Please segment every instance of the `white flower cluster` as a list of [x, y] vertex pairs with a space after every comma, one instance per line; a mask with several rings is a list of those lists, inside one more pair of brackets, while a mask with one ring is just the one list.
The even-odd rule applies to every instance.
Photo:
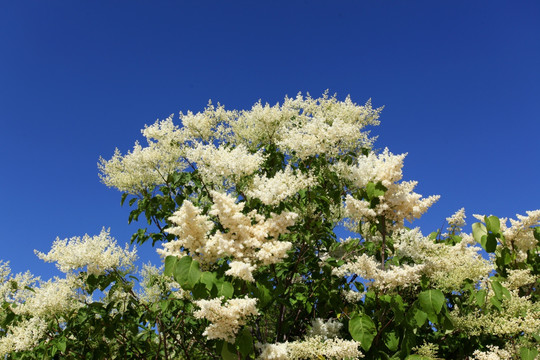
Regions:
[[447, 230], [456, 234], [459, 234], [463, 228], [466, 224], [465, 219], [466, 217], [464, 208], [462, 208], [459, 210], [450, 217], [446, 218], [446, 220], [449, 226]]
[[503, 286], [510, 290], [516, 290], [523, 286], [535, 283], [540, 280], [540, 276], [536, 275], [536, 276], [532, 275], [530, 269], [508, 269], [508, 275], [506, 281], [504, 281]]
[[512, 353], [505, 349], [500, 349], [498, 346], [488, 345], [489, 350], [485, 351], [476, 350], [473, 354], [474, 357], [473, 360], [509, 360], [513, 359]]
[[417, 354], [423, 358], [429, 359], [432, 360], [438, 360], [437, 355], [438, 349], [439, 349], [438, 345], [432, 343], [426, 342], [423, 343], [423, 344], [412, 348], [412, 351]]
[[493, 269], [493, 264], [480, 255], [481, 248], [477, 246], [472, 246], [468, 239], [473, 237], [464, 237], [464, 240], [452, 246], [442, 243], [435, 243], [432, 239], [422, 236], [418, 228], [411, 230], [400, 230], [394, 236], [394, 247], [397, 255], [412, 259], [415, 263], [424, 265], [422, 272], [435, 281], [438, 287], [442, 289], [453, 290], [459, 290], [465, 280], [469, 279], [477, 282], [487, 277]]
[[351, 166], [341, 161], [333, 166], [334, 170], [343, 177], [351, 182], [357, 188], [363, 188], [370, 182], [376, 182], [381, 181], [383, 186], [388, 187], [392, 184], [402, 179], [402, 175], [403, 161], [407, 154], [395, 155], [389, 152], [388, 148], [385, 148], [383, 152], [378, 155], [372, 152], [365, 156], [360, 156], [357, 163]]
[[183, 134], [172, 122], [172, 117], [144, 128], [142, 132], [148, 141], [148, 146], [143, 148], [137, 141], [132, 151], [123, 156], [117, 148], [112, 158], [107, 161], [101, 157], [98, 165], [101, 181], [106, 185], [131, 194], [138, 194], [145, 190], [151, 189], [156, 185], [164, 184], [169, 174], [175, 171], [180, 171], [186, 168], [186, 163], [180, 160], [183, 153], [181, 145], [184, 140]]
[[280, 234], [288, 233], [287, 227], [294, 224], [298, 215], [291, 212], [283, 212], [267, 218], [253, 211], [246, 215], [242, 213], [245, 203], [236, 203], [234, 198], [230, 195], [213, 191], [211, 194], [214, 202], [210, 211], [210, 215], [215, 216], [227, 231], [217, 231], [212, 235], [213, 224], [208, 215], [202, 215], [202, 211], [196, 207], [189, 201], [185, 201], [179, 210], [174, 213], [170, 219], [176, 226], [165, 230], [177, 236], [176, 240], [164, 244], [162, 249], [156, 250], [164, 257], [171, 255], [180, 256], [184, 255], [187, 249], [191, 256], [205, 263], [214, 263], [218, 258], [231, 257], [230, 269], [225, 273], [249, 281], [254, 281], [252, 274], [258, 264], [269, 265], [280, 261], [287, 256], [287, 252], [293, 245], [289, 242], [278, 240]]
[[137, 258], [136, 249], [129, 250], [128, 245], [123, 249], [116, 244], [116, 240], [110, 236], [110, 230], [102, 229], [101, 234], [91, 237], [86, 234], [83, 238], [77, 237], [61, 240], [57, 237], [48, 255], [35, 250], [36, 255], [41, 259], [47, 262], [56, 262], [57, 267], [64, 273], [68, 273], [75, 270], [85, 268], [88, 274], [98, 275], [114, 269], [130, 269]]
[[391, 222], [399, 226], [403, 225], [404, 219], [411, 221], [420, 217], [432, 205], [441, 197], [436, 195], [425, 198], [413, 191], [417, 184], [416, 180], [399, 182], [402, 178], [403, 160], [406, 154], [394, 155], [386, 149], [379, 155], [372, 154], [360, 157], [357, 164], [351, 167], [343, 163], [338, 163], [334, 168], [341, 176], [350, 181], [358, 188], [363, 188], [370, 182], [376, 183], [380, 182], [387, 189], [384, 195], [379, 196], [380, 202], [372, 209], [368, 201], [357, 199], [350, 195], [346, 196], [345, 215], [359, 222], [374, 222], [378, 216], [383, 216]]
[[[527, 216], [516, 214], [517, 219], [500, 218], [500, 229], [506, 241], [507, 246], [516, 252], [518, 261], [524, 261], [527, 257], [527, 251], [533, 250], [538, 245], [538, 241], [534, 238], [533, 227], [540, 225], [540, 210], [533, 211], [526, 211]], [[482, 222], [485, 220], [483, 215], [475, 214], [472, 216]], [[506, 226], [509, 219], [510, 220], [511, 227]]]
[[280, 170], [271, 178], [267, 178], [266, 176], [256, 175], [253, 179], [250, 188], [245, 192], [248, 197], [254, 197], [260, 199], [265, 205], [277, 205], [288, 197], [297, 193], [301, 190], [317, 184], [316, 178], [300, 172], [294, 173], [292, 167], [288, 166], [284, 170]]
[[220, 104], [216, 107], [210, 101], [209, 103], [203, 112], [195, 113], [189, 111], [185, 114], [180, 112], [180, 118], [182, 122], [182, 127], [183, 135], [187, 141], [194, 142], [212, 142], [213, 139], [220, 140], [230, 138], [230, 125], [238, 115], [238, 111], [228, 111]]
[[252, 153], [243, 145], [239, 145], [233, 148], [228, 148], [224, 146], [217, 147], [212, 144], [205, 145], [198, 144], [192, 148], [186, 150], [186, 156], [188, 160], [197, 164], [197, 167], [204, 181], [208, 183], [219, 184], [228, 179], [236, 179], [253, 173], [258, 170], [265, 159], [261, 152]]
[[246, 297], [244, 298], [229, 299], [223, 304], [223, 297], [206, 300], [198, 300], [193, 302], [201, 309], [193, 313], [194, 317], [198, 319], [204, 318], [211, 323], [205, 330], [203, 334], [210, 339], [221, 339], [230, 343], [234, 343], [235, 338], [241, 326], [245, 325], [249, 317], [259, 315], [256, 305], [257, 299]]
[[9, 327], [6, 335], [1, 337], [0, 338], [0, 357], [3, 358], [13, 352], [29, 350], [35, 347], [44, 336], [45, 336], [47, 328], [47, 323], [40, 317], [35, 316], [28, 319], [23, 320], [15, 326]]
[[327, 320], [321, 318], [317, 318], [312, 321], [311, 327], [306, 334], [310, 337], [316, 336], [320, 336], [324, 339], [335, 338], [339, 336], [340, 329], [342, 328], [343, 324], [336, 319], [332, 318]]
[[368, 136], [369, 132], [361, 132], [368, 125], [377, 125], [380, 109], [372, 109], [370, 101], [364, 106], [357, 106], [348, 96], [345, 101], [338, 101], [335, 97], [328, 97], [326, 93], [322, 98], [314, 99], [308, 97], [304, 99], [300, 94], [294, 99], [286, 99], [281, 109], [294, 110], [297, 114], [279, 129], [280, 135], [277, 144], [282, 148], [302, 159], [320, 154], [325, 154], [330, 157], [350, 151], [354, 151], [362, 147], [370, 147], [373, 141]]
[[33, 296], [33, 292], [27, 288], [33, 288], [40, 280], [40, 278], [34, 276], [28, 271], [24, 273], [19, 273], [14, 276], [11, 274], [11, 270], [9, 266], [9, 262], [0, 261], [0, 301], [2, 301], [13, 304], [23, 304], [29, 297]]
[[374, 287], [383, 290], [389, 290], [401, 287], [413, 286], [419, 283], [425, 264], [416, 264], [412, 266], [407, 265], [395, 266], [390, 266], [389, 269], [381, 269], [381, 264], [375, 259], [365, 254], [363, 254], [352, 259], [348, 262], [341, 266], [333, 269], [332, 273], [337, 276], [349, 276], [355, 274], [366, 280]]
[[257, 360], [317, 360], [319, 359], [346, 360], [360, 359], [364, 355], [358, 350], [360, 343], [353, 340], [345, 340], [338, 338], [327, 339], [318, 335], [306, 337], [303, 341], [299, 341], [271, 344], [260, 345], [261, 353]]
[[182, 124], [181, 128], [173, 124], [171, 117], [147, 127], [142, 131], [148, 142], [148, 147], [143, 147], [137, 142], [133, 150], [123, 156], [117, 148], [111, 160], [100, 159], [99, 166], [101, 180], [107, 185], [132, 194], [137, 194], [151, 189], [156, 185], [164, 184], [169, 174], [186, 168], [190, 162], [200, 170], [206, 180], [218, 183], [228, 176], [244, 176], [257, 170], [263, 158], [257, 151], [265, 144], [275, 144], [284, 152], [302, 159], [320, 154], [331, 156], [369, 146], [374, 142], [363, 129], [368, 125], [377, 125], [380, 109], [373, 109], [369, 101], [364, 107], [353, 103], [349, 97], [344, 101], [338, 101], [335, 96], [329, 97], [326, 93], [322, 98], [315, 99], [298, 94], [297, 98], [285, 98], [282, 106], [263, 106], [259, 101], [248, 111], [228, 111], [219, 105], [215, 107], [210, 104], [203, 112], [180, 114]]
[[26, 299], [24, 303], [12, 308], [15, 313], [24, 314], [45, 318], [52, 317], [58, 314], [65, 314], [82, 306], [81, 295], [76, 291], [82, 287], [82, 281], [74, 276], [68, 276], [65, 278], [55, 278], [46, 282], [42, 282], [38, 287], [33, 287], [33, 294]]
[[486, 302], [487, 310], [473, 313], [462, 314], [459, 308], [452, 309], [451, 315], [453, 323], [457, 329], [465, 331], [472, 336], [478, 336], [484, 334], [488, 334], [494, 336], [517, 336], [530, 337], [538, 332], [540, 328], [540, 304], [532, 302], [528, 296], [519, 296], [516, 290], [510, 291], [510, 298], [504, 297], [501, 302], [502, 310], [495, 309], [489, 299], [495, 295], [490, 288]]

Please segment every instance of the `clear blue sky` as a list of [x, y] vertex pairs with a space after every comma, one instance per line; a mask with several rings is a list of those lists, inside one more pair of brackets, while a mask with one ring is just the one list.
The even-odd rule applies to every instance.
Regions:
[[[259, 99], [273, 104], [300, 91], [318, 96], [327, 88], [342, 99], [349, 93], [358, 104], [371, 98], [375, 107], [385, 105], [380, 126], [372, 131], [379, 136], [377, 147], [388, 146], [393, 153], [409, 152], [405, 162], [405, 178], [419, 180], [418, 192], [426, 195], [439, 194], [443, 197], [418, 224], [426, 234], [443, 224], [444, 218], [464, 206], [471, 225], [473, 212], [509, 216], [540, 208], [539, 171], [540, 91], [540, 2], [532, 1], [190, 1], [58, 1], [0, 1], [0, 186], [2, 193], [0, 212], [0, 258], [11, 261], [13, 271], [29, 270], [46, 278], [55, 273], [53, 264], [44, 264], [33, 255], [33, 248], [46, 252], [56, 236], [64, 237], [98, 233], [104, 225], [123, 244], [138, 227], [127, 225], [128, 208], [119, 207], [120, 193], [99, 183], [96, 164], [100, 155], [109, 158], [117, 146], [125, 153], [140, 136], [140, 128], [181, 110], [201, 111], [210, 98], [231, 108], [247, 108]], [[144, 246], [142, 257], [156, 259], [150, 246]]]

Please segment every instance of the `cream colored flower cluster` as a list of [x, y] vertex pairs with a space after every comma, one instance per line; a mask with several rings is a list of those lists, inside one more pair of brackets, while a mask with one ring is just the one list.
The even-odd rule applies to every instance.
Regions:
[[39, 317], [35, 316], [28, 319], [23, 320], [15, 326], [9, 327], [5, 336], [0, 337], [0, 357], [3, 358], [13, 352], [29, 350], [37, 346], [40, 340], [46, 335], [47, 325], [46, 321]]
[[232, 138], [231, 127], [238, 115], [238, 111], [234, 110], [230, 111], [225, 109], [219, 102], [216, 108], [211, 102], [211, 100], [203, 112], [194, 113], [189, 111], [185, 114], [180, 112], [179, 116], [181, 120], [183, 135], [186, 141], [193, 143], [200, 142], [209, 143], [215, 140], [224, 140]]
[[244, 298], [229, 299], [223, 305], [223, 297], [206, 300], [198, 300], [193, 302], [201, 309], [195, 311], [193, 314], [195, 318], [200, 319], [204, 318], [211, 323], [205, 330], [203, 334], [209, 339], [221, 339], [231, 343], [234, 343], [237, 334], [241, 326], [246, 324], [250, 316], [255, 316], [259, 315], [256, 305], [257, 299], [246, 297]]
[[364, 357], [359, 349], [360, 343], [353, 340], [345, 340], [338, 338], [327, 339], [318, 335], [306, 337], [303, 341], [298, 341], [273, 344], [265, 344], [260, 346], [261, 354], [258, 358], [260, 360], [316, 360], [320, 359], [347, 360], [359, 359]]
[[489, 350], [485, 351], [476, 350], [473, 354], [473, 360], [509, 360], [514, 359], [512, 352], [508, 351], [509, 350], [499, 348], [498, 346], [488, 345]]
[[142, 279], [140, 283], [142, 287], [137, 291], [137, 295], [141, 302], [148, 305], [156, 303], [164, 298], [171, 296], [178, 299], [187, 299], [191, 297], [190, 292], [185, 290], [174, 280], [172, 276], [165, 276], [163, 273], [163, 266], [159, 269], [149, 263], [143, 265], [139, 274]]
[[270, 218], [266, 218], [255, 211], [246, 214], [242, 213], [245, 203], [241, 202], [237, 203], [232, 195], [211, 191], [213, 202], [209, 214], [217, 219], [226, 231], [217, 231], [212, 234], [213, 224], [208, 215], [203, 215], [202, 210], [196, 207], [189, 201], [185, 201], [179, 210], [169, 219], [177, 226], [166, 229], [166, 231], [177, 236], [176, 240], [164, 244], [162, 249], [156, 250], [164, 257], [171, 255], [178, 256], [185, 255], [185, 250], [189, 251], [190, 255], [204, 263], [214, 263], [218, 258], [231, 257], [230, 269], [225, 273], [249, 281], [255, 281], [252, 274], [258, 264], [269, 265], [280, 261], [287, 256], [287, 252], [293, 245], [289, 242], [278, 240], [280, 234], [288, 233], [287, 227], [294, 224], [298, 215], [291, 212], [283, 212], [279, 214], [272, 214]]
[[292, 167], [288, 166], [283, 170], [279, 170], [271, 179], [263, 175], [255, 175], [249, 188], [245, 193], [247, 197], [252, 197], [260, 199], [265, 205], [277, 205], [288, 197], [294, 195], [299, 191], [317, 184], [317, 180], [313, 177], [298, 171], [295, 175]]
[[464, 240], [454, 245], [449, 245], [442, 243], [435, 243], [432, 239], [422, 236], [418, 228], [411, 230], [401, 230], [394, 234], [394, 247], [397, 255], [412, 259], [415, 263], [424, 265], [422, 272], [432, 279], [440, 289], [445, 289], [449, 291], [459, 290], [465, 280], [469, 279], [476, 282], [488, 277], [494, 265], [480, 255], [481, 247], [471, 245], [470, 240], [475, 241], [470, 237], [464, 236]]
[[486, 301], [487, 311], [478, 311], [474, 313], [462, 314], [459, 308], [456, 307], [451, 313], [452, 320], [456, 328], [465, 331], [471, 336], [478, 336], [484, 334], [488, 334], [494, 336], [522, 336], [529, 337], [537, 333], [540, 328], [540, 304], [534, 303], [526, 296], [519, 296], [516, 290], [510, 291], [510, 298], [503, 297], [501, 312], [494, 308], [489, 299], [494, 296], [493, 291], [489, 292]]
[[371, 154], [359, 158], [357, 165], [349, 166], [343, 163], [338, 163], [334, 168], [342, 177], [349, 180], [359, 189], [365, 187], [369, 182], [380, 183], [387, 188], [384, 195], [379, 196], [380, 202], [372, 209], [368, 201], [357, 199], [347, 194], [345, 205], [345, 215], [358, 222], [375, 222], [378, 216], [383, 216], [389, 221], [389, 225], [394, 224], [403, 227], [404, 219], [411, 221], [420, 217], [432, 205], [441, 197], [435, 195], [425, 198], [413, 191], [417, 184], [416, 180], [399, 182], [402, 178], [403, 160], [406, 154], [393, 155], [386, 148], [380, 155]]
[[432, 343], [426, 342], [425, 342], [421, 345], [417, 346], [413, 348], [412, 349], [413, 352], [424, 358], [432, 360], [437, 360], [440, 358], [437, 358], [437, 353], [439, 349], [438, 345]]
[[277, 144], [282, 150], [290, 155], [294, 153], [297, 157], [302, 159], [320, 154], [331, 156], [357, 149], [363, 146], [370, 146], [373, 140], [368, 138], [368, 132], [361, 131], [368, 125], [377, 125], [380, 109], [372, 109], [370, 101], [364, 106], [359, 106], [351, 101], [350, 97], [342, 101], [338, 101], [335, 96], [331, 97], [325, 94], [320, 98], [316, 99], [299, 94], [294, 98], [286, 97], [281, 107], [277, 104], [271, 107], [267, 103], [264, 107], [260, 102], [255, 104], [251, 110], [238, 113], [236, 119], [230, 123], [234, 136], [232, 141], [256, 147], [264, 143]]
[[27, 288], [32, 288], [38, 284], [41, 278], [33, 276], [28, 270], [24, 273], [19, 273], [14, 276], [11, 274], [11, 270], [9, 266], [9, 262], [0, 261], [0, 301], [4, 301], [13, 304], [23, 304], [29, 297], [33, 296], [33, 292]]
[[186, 163], [180, 160], [183, 153], [181, 145], [184, 140], [183, 134], [172, 122], [172, 117], [145, 128], [142, 132], [148, 141], [148, 146], [143, 148], [137, 141], [132, 151], [123, 156], [117, 148], [111, 160], [100, 159], [98, 166], [102, 182], [106, 185], [131, 194], [138, 194], [145, 190], [151, 189], [156, 185], [165, 184], [168, 174], [186, 169]]
[[413, 286], [419, 283], [425, 264], [416, 264], [412, 266], [407, 265], [395, 266], [390, 266], [389, 269], [381, 269], [381, 264], [375, 258], [371, 257], [366, 254], [363, 254], [352, 259], [343, 265], [333, 269], [332, 273], [337, 276], [350, 276], [355, 274], [368, 281], [371, 286], [383, 290], [389, 290], [401, 287]]
[[324, 154], [331, 156], [357, 150], [361, 147], [370, 147], [373, 141], [368, 136], [369, 132], [361, 132], [368, 125], [377, 125], [380, 109], [372, 109], [370, 101], [364, 106], [359, 106], [353, 103], [349, 97], [344, 101], [338, 101], [335, 97], [328, 97], [326, 93], [322, 98], [316, 99], [309, 97], [303, 98], [300, 94], [294, 99], [286, 99], [282, 107], [283, 108], [296, 110], [297, 114], [278, 131], [282, 134], [276, 143], [282, 148], [302, 159], [319, 154]]
[[[527, 257], [527, 251], [534, 250], [538, 245], [538, 241], [534, 238], [533, 227], [540, 225], [540, 210], [533, 211], [526, 211], [527, 216], [516, 214], [517, 219], [500, 218], [500, 229], [505, 238], [507, 246], [516, 253], [518, 261], [525, 261]], [[475, 214], [472, 216], [483, 223], [485, 219], [483, 215]], [[510, 228], [506, 223], [510, 220]], [[501, 246], [500, 241], [499, 242], [499, 246]]]
[[508, 275], [506, 279], [502, 284], [509, 290], [516, 290], [520, 288], [527, 285], [534, 284], [538, 281], [540, 282], [540, 276], [536, 275], [536, 276], [532, 275], [530, 269], [510, 269], [506, 271], [508, 271]]
[[188, 160], [197, 164], [197, 167], [204, 181], [208, 183], [220, 184], [229, 178], [233, 180], [253, 173], [259, 169], [265, 158], [260, 151], [255, 153], [250, 153], [244, 145], [239, 145], [233, 148], [222, 146], [217, 147], [212, 144], [205, 145], [198, 144], [192, 148], [186, 150], [186, 156]]
[[48, 255], [35, 250], [36, 255], [41, 259], [47, 262], [56, 262], [57, 267], [64, 273], [68, 273], [76, 270], [86, 268], [87, 274], [99, 275], [114, 269], [131, 269], [135, 260], [137, 259], [136, 249], [129, 250], [128, 245], [123, 249], [117, 245], [116, 240], [110, 236], [110, 230], [103, 229], [99, 235], [91, 237], [87, 234], [83, 238], [77, 237], [61, 240], [57, 237]]
[[370, 146], [373, 141], [363, 129], [368, 125], [377, 125], [380, 109], [373, 109], [369, 101], [364, 107], [353, 103], [349, 97], [344, 101], [338, 101], [335, 96], [330, 97], [326, 94], [317, 99], [300, 95], [295, 98], [285, 98], [282, 106], [263, 106], [259, 101], [248, 111], [227, 111], [221, 106], [215, 107], [210, 104], [203, 112], [180, 114], [182, 128], [174, 125], [171, 117], [147, 127], [142, 132], [149, 144], [145, 148], [137, 142], [132, 151], [123, 156], [117, 148], [111, 160], [100, 159], [98, 166], [102, 182], [109, 186], [131, 194], [139, 194], [165, 182], [170, 173], [183, 170], [189, 165], [197, 166], [207, 181], [219, 183], [229, 176], [242, 176], [251, 174], [259, 168], [263, 158], [258, 151], [268, 144], [276, 144], [282, 152], [304, 159], [321, 154], [332, 156]]
[[459, 234], [462, 230], [463, 228], [466, 224], [465, 219], [466, 217], [464, 208], [462, 208], [459, 210], [450, 217], [446, 218], [446, 220], [449, 226], [447, 230], [456, 234]]
[[33, 288], [33, 294], [26, 299], [24, 303], [12, 308], [15, 313], [24, 314], [46, 318], [55, 316], [65, 314], [82, 306], [82, 295], [78, 293], [78, 289], [82, 288], [82, 283], [80, 279], [72, 275], [65, 278], [60, 278], [56, 277], [46, 282], [42, 282], [39, 286]]
[[343, 324], [336, 319], [332, 318], [327, 320], [321, 318], [317, 318], [312, 321], [311, 328], [308, 329], [307, 335], [310, 337], [317, 336], [321, 336], [323, 339], [334, 338], [338, 337]]
[[376, 182], [381, 181], [382, 185], [388, 187], [392, 184], [402, 179], [403, 175], [402, 176], [403, 161], [407, 154], [393, 155], [386, 147], [382, 153], [376, 154], [372, 152], [365, 156], [360, 156], [356, 164], [351, 166], [343, 162], [339, 162], [333, 166], [336, 172], [349, 181], [358, 189], [365, 187], [370, 182]]

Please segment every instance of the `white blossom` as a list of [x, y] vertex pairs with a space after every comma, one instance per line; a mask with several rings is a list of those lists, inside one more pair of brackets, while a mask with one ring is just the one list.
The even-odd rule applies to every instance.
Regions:
[[298, 172], [294, 174], [292, 167], [288, 166], [283, 170], [278, 171], [273, 177], [269, 178], [259, 175], [255, 175], [252, 181], [250, 188], [245, 192], [248, 197], [254, 197], [260, 199], [265, 205], [276, 205], [287, 198], [298, 193], [301, 190], [316, 185], [317, 181], [311, 176]]
[[200, 309], [193, 313], [194, 317], [198, 319], [204, 318], [211, 323], [205, 330], [203, 334], [209, 339], [221, 339], [234, 344], [234, 340], [241, 326], [245, 325], [249, 317], [259, 315], [256, 305], [257, 299], [246, 297], [244, 298], [229, 299], [222, 305], [223, 297], [206, 300], [198, 300], [194, 302]]
[[117, 148], [111, 160], [100, 159], [98, 165], [101, 181], [106, 185], [131, 194], [138, 194], [147, 190], [151, 190], [156, 185], [164, 184], [169, 174], [185, 169], [187, 165], [182, 159], [183, 151], [181, 144], [184, 140], [182, 133], [172, 122], [172, 116], [163, 121], [159, 121], [141, 131], [148, 141], [148, 147], [142, 147], [139, 142], [135, 143], [133, 150], [123, 156]]
[[128, 245], [123, 249], [116, 244], [116, 240], [110, 236], [110, 230], [103, 229], [99, 235], [91, 237], [86, 234], [81, 240], [80, 236], [62, 240], [58, 238], [55, 240], [49, 253], [45, 254], [35, 250], [36, 255], [41, 259], [47, 262], [56, 262], [57, 267], [63, 272], [66, 273], [79, 269], [85, 268], [88, 274], [98, 275], [114, 269], [131, 269], [137, 257], [135, 247], [131, 251]]
[[45, 335], [47, 328], [47, 324], [45, 320], [37, 316], [32, 317], [21, 321], [21, 322], [14, 326], [9, 327], [5, 336], [0, 337], [0, 357], [4, 358], [4, 357], [13, 352], [29, 350], [37, 346], [39, 342]]

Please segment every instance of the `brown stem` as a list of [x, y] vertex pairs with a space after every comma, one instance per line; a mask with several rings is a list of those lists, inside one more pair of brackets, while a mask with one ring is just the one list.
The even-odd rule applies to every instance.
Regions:
[[382, 236], [381, 255], [381, 267], [384, 271], [385, 267], [385, 261], [386, 241], [386, 230], [385, 217], [382, 217], [381, 222], [381, 232]]

